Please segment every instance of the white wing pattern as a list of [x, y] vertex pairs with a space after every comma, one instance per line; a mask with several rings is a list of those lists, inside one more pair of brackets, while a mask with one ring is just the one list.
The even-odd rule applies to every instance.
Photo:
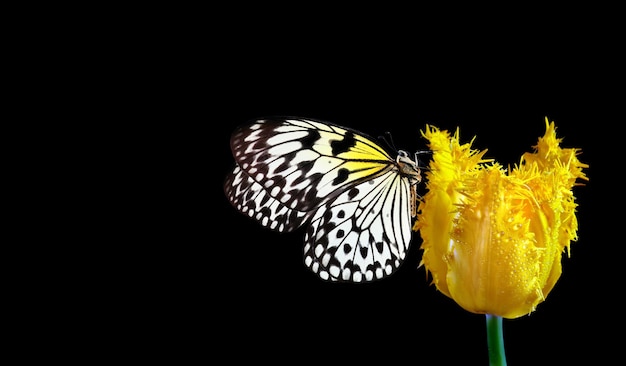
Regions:
[[293, 230], [305, 224], [309, 224], [305, 235], [304, 264], [324, 280], [351, 282], [373, 281], [392, 274], [402, 263], [410, 245], [412, 220], [415, 215], [416, 198], [415, 187], [421, 180], [420, 170], [416, 161], [411, 160], [402, 150], [395, 160], [372, 139], [357, 131], [320, 121], [296, 118], [259, 119], [236, 130], [231, 137], [231, 148], [237, 164], [226, 180], [224, 187], [226, 195], [235, 208], [267, 227], [280, 232]]

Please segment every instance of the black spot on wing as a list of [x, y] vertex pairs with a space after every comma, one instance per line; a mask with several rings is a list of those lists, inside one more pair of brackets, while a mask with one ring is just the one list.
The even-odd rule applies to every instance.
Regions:
[[306, 149], [311, 149], [315, 143], [316, 142], [321, 138], [321, 136], [318, 130], [312, 129], [310, 131], [309, 129], [307, 136], [298, 141], [302, 143], [302, 147]]
[[342, 168], [337, 171], [337, 175], [333, 181], [333, 185], [338, 185], [344, 182], [348, 179], [349, 175], [349, 170], [345, 168]]
[[298, 163], [297, 166], [298, 170], [302, 172], [303, 175], [306, 175], [313, 167], [314, 160], [309, 160]]
[[326, 210], [328, 211], [324, 212], [323, 219], [322, 223], [328, 223], [332, 218], [332, 214], [331, 210]]
[[354, 137], [354, 133], [348, 130], [341, 140], [331, 140], [332, 155], [336, 156], [341, 153], [349, 151], [351, 147], [353, 147], [356, 145], [356, 141]]
[[316, 190], [314, 186], [311, 186], [307, 192], [304, 195], [303, 203], [308, 207], [310, 203], [311, 207], [315, 207], [316, 206], [316, 202], [318, 199], [318, 193], [317, 188]]
[[368, 254], [368, 247], [361, 247], [360, 249], [360, 253], [362, 257], [362, 258], [366, 258]]

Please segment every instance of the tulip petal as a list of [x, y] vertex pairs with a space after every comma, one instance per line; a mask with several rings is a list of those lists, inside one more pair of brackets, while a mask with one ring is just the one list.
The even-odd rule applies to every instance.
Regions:
[[471, 144], [459, 144], [459, 130], [452, 136], [447, 132], [428, 125], [423, 135], [429, 142], [433, 155], [426, 177], [428, 191], [420, 204], [415, 230], [419, 230], [423, 241], [423, 256], [422, 263], [433, 278], [433, 282], [439, 291], [455, 300], [459, 305], [470, 312], [514, 318], [530, 313], [548, 296], [561, 274], [561, 257], [564, 250], [576, 238], [577, 224], [575, 213], [576, 204], [572, 189], [578, 179], [587, 179], [581, 170], [588, 167], [577, 159], [579, 149], [561, 149], [556, 135], [556, 128], [546, 120], [546, 134], [540, 138], [534, 152], [523, 154], [519, 165], [507, 172], [497, 163], [482, 158], [486, 151], [471, 150]]

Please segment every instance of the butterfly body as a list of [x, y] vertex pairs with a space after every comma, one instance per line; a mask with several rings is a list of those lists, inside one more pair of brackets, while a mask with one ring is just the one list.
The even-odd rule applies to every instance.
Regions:
[[417, 161], [411, 160], [406, 152], [400, 150], [394, 159], [371, 138], [357, 131], [317, 120], [294, 118], [278, 118], [257, 120], [236, 130], [231, 137], [231, 149], [237, 165], [227, 178], [224, 186], [226, 195], [235, 208], [269, 228], [281, 232], [294, 230], [308, 223], [308, 228], [305, 235], [304, 264], [325, 280], [360, 282], [383, 278], [393, 273], [402, 263], [410, 243], [412, 220], [415, 214], [417, 196], [415, 187], [422, 180]]

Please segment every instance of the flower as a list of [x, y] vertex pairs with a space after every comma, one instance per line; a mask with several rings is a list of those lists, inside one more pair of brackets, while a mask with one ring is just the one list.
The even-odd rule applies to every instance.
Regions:
[[578, 179], [588, 180], [582, 170], [589, 166], [578, 161], [579, 149], [561, 148], [554, 123], [546, 120], [546, 134], [539, 139], [534, 152], [523, 154], [519, 164], [507, 171], [499, 163], [483, 158], [486, 152], [471, 149], [471, 142], [461, 145], [459, 141], [459, 129], [453, 136], [428, 124], [422, 134], [428, 141], [433, 156], [426, 174], [428, 191], [420, 203], [414, 231], [418, 229], [423, 240], [423, 255], [421, 263], [432, 276], [433, 282], [439, 291], [456, 301], [465, 310], [480, 314], [489, 314], [506, 318], [516, 318], [530, 313], [548, 296], [561, 274], [561, 254], [567, 247], [569, 256], [570, 242], [577, 240], [578, 223], [575, 214], [576, 204], [572, 189]]

